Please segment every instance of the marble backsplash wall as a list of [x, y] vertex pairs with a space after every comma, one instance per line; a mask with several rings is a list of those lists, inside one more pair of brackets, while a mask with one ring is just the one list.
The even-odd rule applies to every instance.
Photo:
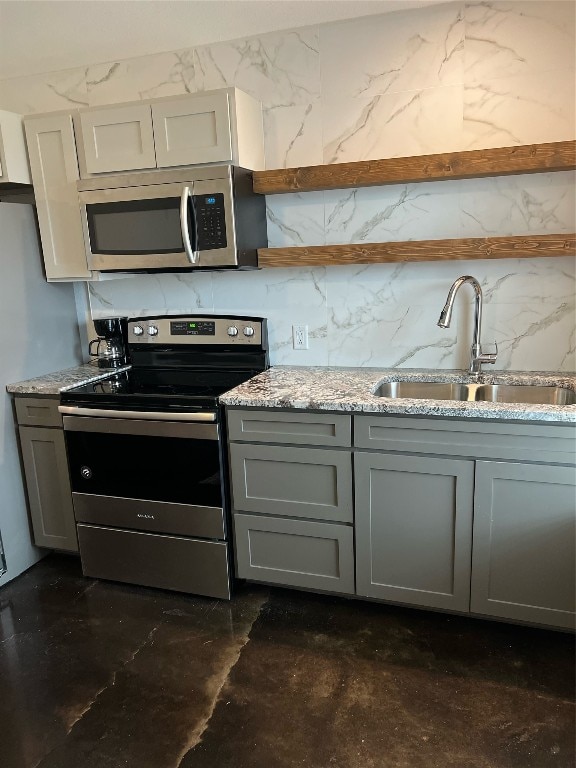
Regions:
[[[319, 26], [37, 76], [0, 81], [0, 107], [25, 113], [134, 100], [236, 85], [263, 102], [267, 168], [326, 163], [572, 139], [575, 133], [575, 6], [571, 1], [521, 0], [512, 2], [452, 3]], [[565, 257], [497, 261], [449, 262], [179, 275], [142, 276], [94, 283], [89, 286], [93, 317], [198, 311], [263, 315], [269, 317], [272, 362], [292, 364], [465, 367], [470, 343], [472, 312], [468, 288], [463, 288], [451, 330], [437, 329], [436, 321], [451, 282], [462, 273], [478, 277], [485, 291], [484, 342], [499, 342], [498, 369], [575, 370], [575, 260]], [[304, 245], [574, 232], [576, 228], [575, 178], [571, 172], [405, 185], [267, 197], [269, 245]], [[297, 322], [309, 325], [310, 350], [293, 351], [290, 326]]]

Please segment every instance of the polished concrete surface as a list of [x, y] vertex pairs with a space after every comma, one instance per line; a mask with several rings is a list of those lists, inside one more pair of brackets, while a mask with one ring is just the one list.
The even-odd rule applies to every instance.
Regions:
[[571, 635], [369, 603], [259, 587], [242, 587], [230, 603], [82, 578], [76, 558], [52, 555], [0, 591], [0, 767], [9, 768], [413, 768], [574, 768], [574, 639]]

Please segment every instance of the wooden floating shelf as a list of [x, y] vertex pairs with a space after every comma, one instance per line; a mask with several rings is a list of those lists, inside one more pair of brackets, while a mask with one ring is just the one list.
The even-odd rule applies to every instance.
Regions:
[[564, 171], [576, 168], [576, 141], [523, 145], [481, 150], [385, 159], [253, 172], [253, 190], [260, 194], [275, 194], [395, 184], [531, 173]]
[[560, 235], [548, 234], [544, 235], [435, 240], [303, 247], [269, 248], [259, 249], [259, 265], [264, 268], [277, 267], [309, 267], [383, 263], [523, 258], [570, 256], [576, 254], [576, 234]]

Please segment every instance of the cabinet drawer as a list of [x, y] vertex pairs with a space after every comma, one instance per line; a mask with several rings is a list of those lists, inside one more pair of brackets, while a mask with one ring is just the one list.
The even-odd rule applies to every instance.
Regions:
[[458, 457], [484, 458], [534, 461], [556, 463], [574, 463], [576, 456], [576, 427], [572, 424], [561, 425], [501, 423], [466, 420], [451, 420], [402, 417], [372, 416], [355, 416], [354, 433], [356, 447], [388, 451], [436, 454]]
[[351, 445], [351, 417], [347, 415], [321, 414], [248, 410], [228, 410], [228, 428], [230, 440], [240, 440], [252, 442], [309, 445], [332, 447], [346, 447]]
[[271, 518], [239, 514], [234, 514], [234, 523], [238, 577], [288, 586], [318, 589], [350, 594], [354, 593], [353, 537], [352, 527], [335, 524]]
[[235, 509], [239, 510], [294, 517], [349, 522], [353, 521], [351, 456], [349, 452], [317, 449], [236, 444], [232, 444], [230, 448], [233, 502]]
[[59, 399], [55, 398], [46, 398], [16, 397], [15, 402], [18, 424], [26, 426], [62, 427], [62, 417], [58, 411]]

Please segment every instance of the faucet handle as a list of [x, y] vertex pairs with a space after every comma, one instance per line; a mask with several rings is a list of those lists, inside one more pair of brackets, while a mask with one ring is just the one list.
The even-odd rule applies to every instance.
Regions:
[[495, 349], [495, 353], [485, 353], [481, 351], [478, 357], [478, 361], [485, 364], [493, 364], [496, 362], [498, 353], [498, 346], [496, 340], [494, 343]]

